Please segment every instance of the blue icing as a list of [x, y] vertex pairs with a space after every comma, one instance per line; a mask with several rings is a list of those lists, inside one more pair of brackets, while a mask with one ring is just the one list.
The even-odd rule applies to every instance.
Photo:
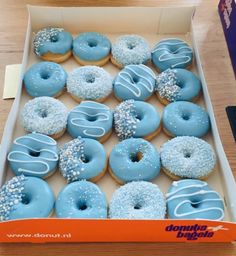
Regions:
[[56, 28], [46, 27], [48, 28], [44, 28], [36, 33], [34, 39], [33, 43], [34, 47], [34, 51], [36, 55], [41, 56], [50, 52], [56, 54], [64, 54], [71, 50], [72, 46], [73, 39], [70, 33], [65, 31], [61, 28]]
[[145, 180], [151, 180], [155, 178], [159, 174], [160, 170], [160, 158], [159, 154], [153, 145], [143, 139], [139, 138], [135, 139], [136, 138], [131, 138], [123, 141], [116, 145], [112, 150], [109, 160], [110, 167], [113, 173], [120, 181], [124, 183], [132, 181]]
[[2, 221], [7, 220], [29, 218], [39, 218], [48, 217], [53, 210], [54, 202], [54, 195], [51, 189], [47, 183], [41, 179], [33, 177], [26, 177], [22, 175], [13, 178], [4, 184], [0, 191], [0, 220]]
[[122, 100], [126, 100], [131, 99], [144, 101], [145, 100], [151, 96], [153, 92], [155, 87], [156, 79], [155, 75], [151, 69], [144, 65], [140, 64], [141, 65], [128, 65], [121, 71], [119, 73], [116, 78], [114, 82], [114, 92], [116, 97]]
[[74, 39], [73, 44], [73, 53], [81, 59], [87, 61], [98, 61], [103, 59], [109, 55], [111, 48], [111, 44], [108, 38], [105, 36], [99, 33], [95, 32], [85, 32], [87, 33], [82, 33], [80, 34]]
[[107, 158], [105, 150], [101, 143], [95, 140], [87, 139], [77, 138], [65, 144], [60, 150], [59, 156], [60, 160], [59, 161], [59, 167], [62, 174], [69, 182], [75, 181], [83, 179], [91, 179], [97, 176], [105, 170], [107, 161]]
[[162, 119], [164, 128], [168, 131], [174, 136], [189, 136], [202, 137], [207, 133], [210, 128], [210, 122], [208, 113], [201, 107], [193, 103], [184, 101], [179, 101], [168, 104], [164, 109]]
[[52, 96], [52, 97], [58, 94], [65, 86], [67, 77], [67, 73], [65, 71], [59, 64], [45, 61], [46, 62], [43, 62], [37, 63], [30, 67], [30, 69], [25, 73], [24, 78], [24, 83], [27, 93], [33, 97], [46, 96]]
[[78, 181], [71, 183], [63, 188], [60, 192], [57, 199], [55, 207], [57, 217], [62, 218], [69, 218], [90, 219], [102, 219], [107, 217], [107, 206], [105, 194], [100, 190], [98, 186], [90, 182], [86, 181]]
[[161, 98], [164, 98], [171, 102], [174, 101], [191, 101], [191, 100], [199, 95], [201, 88], [201, 83], [200, 81], [195, 74], [187, 70], [183, 69], [167, 69], [157, 76], [157, 85], [156, 90], [159, 94]]
[[142, 37], [138, 35], [124, 35], [119, 37], [118, 37], [116, 41], [112, 46], [112, 56], [114, 60], [123, 66], [124, 66], [132, 64], [139, 64], [146, 63], [151, 57], [151, 51], [147, 41]]
[[166, 195], [167, 199], [167, 205], [169, 218], [174, 219], [193, 219], [197, 220], [201, 219], [218, 220], [218, 221], [223, 220], [224, 216], [224, 206], [223, 201], [219, 194], [215, 191], [210, 188], [207, 183], [199, 180], [192, 180], [188, 179], [173, 182], [171, 187]]
[[213, 170], [216, 163], [216, 157], [213, 149], [210, 144], [201, 139], [195, 137], [183, 136], [179, 136], [168, 141], [162, 145], [160, 154], [162, 166], [172, 174], [176, 175], [182, 178], [203, 178], [209, 175]]
[[100, 139], [111, 130], [113, 121], [113, 116], [112, 112], [106, 105], [99, 103], [91, 101], [83, 101], [69, 113], [68, 120], [67, 130], [72, 137], [75, 138], [79, 136], [86, 138], [90, 138], [99, 140]]
[[112, 219], [164, 219], [166, 211], [166, 204], [165, 199], [163, 195], [158, 186], [152, 183], [144, 181], [133, 181], [122, 186], [117, 190], [115, 192], [112, 197], [109, 207], [109, 217]]
[[160, 41], [154, 48], [152, 52], [152, 61], [157, 68], [161, 71], [163, 71], [169, 68], [185, 68], [192, 63], [193, 56], [193, 52], [192, 50], [187, 43], [180, 39], [175, 38], [171, 38], [169, 39], [165, 39]]
[[13, 172], [17, 175], [23, 174], [29, 176], [34, 176], [38, 177], [43, 178], [51, 174], [55, 169], [57, 165], [58, 161], [58, 153], [57, 144], [55, 140], [45, 135], [37, 133], [32, 133], [15, 139], [8, 155], [8, 159], [11, 168]]
[[114, 113], [114, 124], [116, 133], [120, 140], [121, 140], [133, 137], [136, 138], [144, 137], [154, 132], [159, 128], [161, 119], [159, 114], [154, 107], [150, 104], [140, 101], [128, 100], [121, 103], [115, 108]]

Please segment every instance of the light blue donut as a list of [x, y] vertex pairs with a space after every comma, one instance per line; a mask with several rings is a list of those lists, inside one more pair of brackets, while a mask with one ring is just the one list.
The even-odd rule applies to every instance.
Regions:
[[223, 220], [224, 216], [224, 204], [222, 199], [218, 193], [209, 187], [207, 183], [199, 180], [185, 179], [187, 180], [174, 181], [169, 189], [168, 193], [166, 195], [167, 201], [167, 205], [169, 218], [174, 219], [178, 219], [211, 220], [219, 221]]
[[11, 168], [13, 172], [17, 175], [23, 174], [27, 176], [33, 176], [43, 178], [48, 176], [52, 174], [55, 170], [59, 159], [58, 156], [57, 142], [50, 137], [42, 134], [36, 133], [32, 133], [15, 139], [8, 155], [8, 159]]
[[116, 97], [121, 100], [126, 100], [131, 99], [143, 101], [149, 98], [152, 94], [154, 90], [156, 82], [156, 78], [154, 73], [151, 69], [146, 66], [142, 64], [138, 65], [128, 65], [121, 71], [119, 73], [115, 79], [113, 85], [114, 83], [114, 92]]
[[46, 182], [39, 178], [33, 177], [27, 177], [23, 175], [13, 177], [13, 178], [6, 182], [0, 190], [0, 221], [19, 219], [32, 218], [41, 218], [48, 217], [52, 212], [54, 205], [54, 195], [52, 190]]
[[33, 43], [34, 49], [35, 54], [40, 57], [41, 56], [50, 52], [50, 53], [59, 54], [64, 54], [71, 50], [72, 46], [73, 39], [70, 33], [63, 30], [65, 29], [61, 28], [58, 28], [46, 27], [37, 32], [35, 35]]
[[98, 186], [90, 182], [86, 181], [78, 181], [71, 183], [63, 188], [60, 192], [56, 201], [55, 210], [56, 208], [56, 213], [57, 217], [62, 218], [68, 218], [91, 219], [102, 219], [107, 218], [107, 206], [105, 194], [100, 190]]
[[163, 98], [169, 101], [169, 102], [178, 101], [191, 101], [196, 98], [199, 94], [201, 89], [201, 83], [200, 81], [195, 74], [187, 70], [183, 69], [168, 69], [164, 71], [159, 75], [157, 75], [157, 85], [156, 90], [161, 98]]
[[59, 156], [59, 167], [62, 175], [69, 182], [85, 179], [88, 180], [92, 180], [100, 175], [106, 171], [107, 162], [107, 158], [105, 150], [102, 144], [95, 140], [78, 138], [67, 143], [60, 149]]
[[112, 149], [109, 160], [110, 168], [114, 176], [122, 183], [133, 181], [144, 180], [148, 181], [153, 179], [159, 174], [160, 170], [160, 157], [158, 152], [152, 144], [145, 140], [140, 138], [131, 138], [123, 141], [118, 144]]
[[64, 104], [58, 100], [50, 97], [45, 96], [43, 97], [38, 97], [31, 100], [27, 102], [23, 108], [21, 115], [21, 121], [22, 125], [26, 131], [31, 132], [36, 132], [48, 135], [54, 135], [59, 133], [63, 131], [66, 127], [67, 123], [68, 111]]
[[112, 56], [115, 61], [122, 66], [124, 66], [132, 64], [143, 64], [147, 62], [151, 57], [151, 51], [148, 42], [142, 37], [138, 35], [125, 35], [118, 37], [114, 44], [112, 46]]
[[170, 173], [181, 178], [194, 178], [199, 179], [207, 177], [213, 170], [215, 166], [216, 162], [216, 157], [213, 149], [210, 144], [201, 139], [194, 137], [185, 136], [181, 136], [172, 139], [163, 144], [160, 151], [161, 159], [162, 166]]
[[111, 48], [111, 44], [108, 38], [105, 36], [99, 33], [95, 32], [87, 32], [79, 34], [74, 40], [73, 43], [73, 54], [80, 58], [81, 59], [87, 61], [99, 61], [105, 58], [109, 55]]
[[81, 100], [101, 100], [106, 98], [112, 91], [112, 78], [110, 74], [104, 69], [96, 66], [84, 66], [79, 68], [75, 68], [69, 75], [67, 81], [67, 91], [76, 97]]
[[163, 120], [163, 125], [165, 130], [169, 132], [173, 136], [190, 136], [201, 137], [205, 135], [209, 131], [210, 127], [210, 122], [208, 114], [203, 108], [193, 103], [184, 101], [176, 101], [178, 102], [173, 102], [168, 105], [164, 109], [162, 118]]
[[24, 78], [24, 83], [27, 93], [33, 97], [46, 96], [50, 96], [52, 97], [58, 95], [58, 93], [62, 91], [65, 86], [67, 77], [67, 73], [65, 71], [59, 64], [45, 61], [46, 62], [43, 62], [37, 63], [30, 67], [30, 69], [25, 73]]
[[107, 106], [103, 104], [91, 101], [84, 101], [70, 111], [68, 118], [67, 131], [73, 138], [77, 138], [79, 136], [86, 138], [101, 140], [107, 133], [111, 131], [112, 127], [113, 119], [113, 114], [111, 110]]
[[116, 133], [120, 140], [122, 140], [133, 137], [136, 138], [144, 137], [144, 138], [154, 132], [159, 128], [161, 119], [159, 114], [156, 110], [151, 104], [140, 101], [128, 100], [121, 103], [115, 108], [114, 113], [114, 125]]
[[163, 195], [158, 186], [152, 183], [144, 181], [134, 181], [121, 186], [113, 195], [109, 207], [109, 215], [111, 219], [164, 219], [166, 211], [166, 204], [165, 199]]
[[191, 64], [192, 62], [193, 56], [193, 52], [192, 50], [187, 43], [180, 39], [176, 38], [168, 38], [170, 39], [165, 39], [158, 42], [158, 43], [154, 48], [152, 52], [152, 61], [157, 68], [161, 71], [163, 71], [169, 68], [185, 68]]

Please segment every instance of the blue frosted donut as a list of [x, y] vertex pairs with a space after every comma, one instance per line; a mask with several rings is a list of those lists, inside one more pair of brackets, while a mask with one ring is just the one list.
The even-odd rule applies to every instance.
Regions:
[[167, 104], [174, 101], [195, 101], [198, 97], [200, 93], [201, 89], [201, 83], [200, 81], [195, 74], [187, 70], [183, 69], [168, 69], [164, 71], [159, 75], [157, 77], [156, 89], [158, 97], [162, 103]]
[[158, 152], [152, 144], [145, 140], [140, 138], [131, 138], [123, 141], [118, 144], [112, 149], [109, 160], [109, 164], [110, 168], [109, 169], [113, 177], [121, 184], [132, 181], [144, 180], [148, 181], [153, 179], [159, 174], [160, 170], [160, 157]]
[[79, 102], [82, 100], [93, 100], [99, 102], [103, 102], [112, 91], [112, 78], [110, 74], [104, 69], [96, 66], [85, 66], [78, 68], [74, 69], [69, 75], [67, 81], [67, 89], [73, 98]]
[[35, 35], [33, 43], [34, 49], [34, 53], [39, 57], [45, 60], [57, 62], [61, 62], [65, 60], [71, 56], [71, 52], [73, 39], [70, 33], [63, 30], [65, 29], [61, 28], [46, 27], [38, 31]]
[[162, 167], [165, 172], [174, 179], [187, 178], [204, 179], [213, 171], [216, 164], [216, 157], [213, 149], [210, 144], [201, 139], [194, 137], [184, 136], [180, 136], [167, 141], [161, 148], [161, 153], [160, 151]]
[[51, 62], [45, 62], [47, 61], [43, 62], [37, 63], [30, 67], [30, 69], [25, 73], [24, 78], [24, 83], [27, 93], [33, 97], [46, 96], [57, 96], [61, 93], [65, 86], [67, 77], [67, 74], [63, 68], [58, 64]]
[[103, 65], [108, 61], [110, 56], [111, 44], [108, 38], [105, 36], [99, 33], [95, 32], [86, 32], [80, 34], [74, 39], [73, 44], [73, 54], [76, 59], [80, 64], [85, 65]]
[[114, 83], [114, 92], [116, 97], [120, 100], [126, 100], [131, 99], [143, 101], [149, 98], [152, 94], [154, 90], [156, 82], [156, 78], [155, 75], [151, 69], [146, 66], [142, 64], [138, 65], [128, 65], [121, 71], [119, 73], [115, 79]]
[[117, 66], [121, 68], [127, 65], [134, 64], [143, 64], [147, 62], [151, 57], [151, 51], [148, 42], [142, 37], [138, 35], [124, 35], [119, 37], [118, 37], [114, 44], [112, 46], [112, 56], [111, 61]]
[[57, 217], [62, 218], [69, 218], [90, 219], [103, 219], [107, 217], [107, 206], [105, 194], [100, 190], [98, 186], [90, 182], [86, 181], [77, 181], [65, 186], [60, 192], [56, 201], [55, 208]]
[[160, 128], [160, 121], [161, 121], [159, 113], [156, 110], [152, 105], [141, 101], [128, 100], [121, 103], [115, 108], [114, 113], [114, 123], [115, 131], [119, 139], [122, 140], [133, 137], [135, 138], [139, 138], [141, 137], [145, 139], [150, 140], [159, 132]]
[[32, 133], [15, 139], [8, 155], [8, 160], [10, 164], [12, 171], [17, 175], [23, 174], [29, 176], [34, 176], [38, 177], [43, 178], [47, 177], [52, 174], [55, 170], [59, 159], [58, 156], [57, 142], [50, 137], [39, 133]]
[[112, 131], [113, 115], [112, 111], [105, 105], [103, 104], [91, 101], [84, 101], [70, 111], [68, 118], [67, 132], [74, 138], [80, 136], [84, 138], [89, 138], [98, 140], [101, 142], [107, 140]]
[[89, 139], [84, 139], [79, 137], [78, 138], [66, 143], [60, 150], [59, 155], [59, 165], [60, 171], [64, 178], [66, 178], [68, 182], [71, 182], [84, 179], [89, 180], [95, 182], [99, 179], [105, 174], [107, 167], [107, 158], [105, 150], [102, 144], [95, 140]]
[[187, 43], [180, 39], [176, 38], [168, 38], [170, 39], [166, 39], [159, 41], [152, 51], [152, 61], [157, 68], [161, 71], [163, 71], [169, 68], [187, 68], [192, 62], [193, 56], [193, 52], [192, 50]]
[[22, 125], [26, 131], [31, 132], [36, 132], [44, 134], [51, 136], [55, 138], [62, 136], [66, 128], [67, 122], [68, 111], [64, 104], [58, 100], [50, 97], [45, 96], [43, 97], [38, 97], [31, 100], [27, 102], [23, 108], [21, 115], [21, 121]]
[[174, 181], [169, 189], [168, 193], [166, 194], [167, 202], [167, 206], [169, 218], [174, 219], [183, 219], [206, 220], [212, 220], [219, 221], [223, 220], [224, 216], [224, 204], [222, 199], [220, 195], [215, 191], [209, 187], [207, 183], [199, 180], [185, 179], [187, 180]]
[[46, 182], [39, 178], [33, 177], [28, 177], [21, 175], [12, 178], [4, 184], [0, 190], [0, 221], [12, 220], [16, 219], [35, 218], [41, 218], [48, 217], [52, 213], [54, 205], [54, 196], [53, 192], [49, 186]]
[[208, 113], [201, 107], [193, 103], [184, 101], [176, 101], [178, 102], [173, 102], [166, 106], [164, 109], [162, 118], [164, 131], [169, 135], [173, 137], [176, 136], [190, 136], [201, 137], [205, 135], [209, 131], [210, 127], [210, 122]]
[[165, 199], [163, 195], [158, 186], [152, 183], [144, 181], [134, 181], [121, 186], [113, 195], [109, 207], [109, 215], [111, 219], [164, 219], [166, 211], [166, 204]]

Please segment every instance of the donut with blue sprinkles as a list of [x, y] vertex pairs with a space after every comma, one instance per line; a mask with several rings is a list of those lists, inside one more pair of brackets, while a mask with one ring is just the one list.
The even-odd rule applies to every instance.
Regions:
[[68, 111], [66, 107], [63, 103], [56, 99], [49, 97], [45, 96], [43, 97], [38, 97], [33, 99], [29, 101], [25, 104], [21, 113], [21, 123], [25, 130], [29, 132], [36, 132], [44, 134], [52, 137], [56, 139], [62, 136], [65, 132], [67, 123]]
[[151, 57], [151, 50], [147, 41], [142, 37], [138, 35], [124, 35], [119, 37], [118, 37], [114, 44], [112, 44], [112, 55], [111, 60], [113, 64], [120, 68], [122, 68], [127, 65], [134, 64], [145, 64]]
[[216, 156], [214, 151], [211, 145], [205, 141], [196, 137], [184, 136], [179, 136], [168, 141], [162, 145], [160, 153], [161, 159], [162, 168], [165, 173], [170, 177], [175, 180], [186, 178], [193, 179], [206, 179], [211, 173], [213, 171], [216, 164]]
[[102, 102], [106, 100], [106, 99], [112, 91], [112, 78], [110, 74], [104, 69], [100, 67], [94, 66], [85, 66], [78, 68], [74, 69], [69, 75], [67, 81], [67, 90], [76, 101], [79, 102], [83, 100], [93, 100], [98, 102]]
[[115, 192], [112, 196], [109, 207], [109, 217], [112, 219], [131, 219], [142, 220], [148, 219], [152, 220], [159, 219], [164, 219], [166, 212], [166, 204], [164, 196], [157, 185], [146, 181], [133, 181], [122, 186], [117, 190]]

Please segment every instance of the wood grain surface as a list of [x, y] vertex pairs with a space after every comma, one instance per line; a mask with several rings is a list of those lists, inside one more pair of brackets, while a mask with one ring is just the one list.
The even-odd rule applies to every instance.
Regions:
[[[236, 85], [222, 29], [217, 11], [218, 0], [128, 0], [111, 1], [105, 0], [83, 0], [77, 1], [67, 0], [0, 0], [0, 76], [0, 95], [2, 95], [5, 67], [7, 65], [21, 62], [24, 41], [26, 29], [27, 15], [26, 4], [54, 6], [158, 6], [162, 7], [173, 6], [181, 6], [198, 5], [194, 20], [194, 24], [203, 68], [212, 102], [219, 131], [223, 146], [235, 177], [236, 177], [236, 147], [225, 111], [225, 107], [229, 105], [236, 105]], [[147, 256], [152, 255], [173, 255], [177, 256], [202, 255], [214, 256], [212, 255], [231, 256], [236, 255], [236, 247], [232, 244], [201, 244], [153, 243], [80, 243], [76, 244], [0, 244], [0, 256], [9, 255], [30, 255], [34, 256], [39, 255], [89, 255], [94, 256], [105, 255], [143, 255]], [[0, 99], [0, 136], [1, 138], [6, 119], [13, 100], [4, 100]]]

